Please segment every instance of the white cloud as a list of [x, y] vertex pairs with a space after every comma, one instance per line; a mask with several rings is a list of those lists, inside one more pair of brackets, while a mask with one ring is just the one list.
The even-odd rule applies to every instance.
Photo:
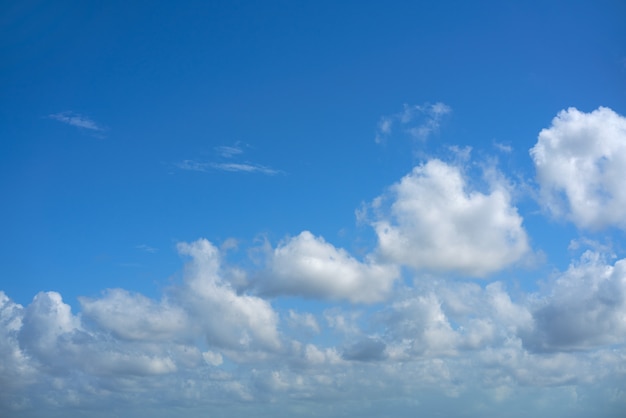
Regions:
[[219, 147], [215, 147], [216, 152], [222, 157], [227, 158], [232, 158], [232, 157], [243, 153], [243, 149], [241, 147], [237, 146], [217, 146]]
[[[434, 411], [451, 404], [450, 415], [456, 415], [459, 407], [477, 403], [490, 410], [504, 399], [526, 405], [524, 411], [542, 411], [541, 402], [571, 389], [578, 396], [567, 398], [578, 410], [600, 402], [612, 402], [617, 409], [626, 404], [619, 391], [624, 382], [623, 320], [624, 314], [624, 259], [611, 266], [591, 254], [558, 277], [545, 293], [514, 299], [500, 282], [484, 286], [466, 282], [437, 281], [425, 283], [417, 279], [415, 288], [396, 289], [388, 304], [360, 309], [332, 307], [323, 313], [333, 333], [321, 328], [314, 344], [284, 337], [281, 348], [266, 348], [266, 336], [275, 332], [276, 317], [267, 322], [269, 303], [257, 298], [259, 305], [232, 291], [219, 275], [223, 267], [217, 249], [205, 239], [179, 246], [181, 253], [191, 256], [181, 281], [166, 292], [172, 300], [157, 302], [122, 289], [107, 291], [101, 299], [89, 300], [80, 314], [73, 314], [57, 292], [40, 293], [25, 309], [0, 294], [0, 371], [0, 415], [23, 416], [25, 411], [79, 407], [86, 415], [106, 404], [107, 411], [123, 417], [137, 415], [138, 409], [156, 411], [174, 402], [188, 416], [200, 415], [221, 402], [245, 413], [245, 402], [253, 401], [254, 408], [267, 416], [297, 415], [305, 403], [316, 402], [329, 413], [352, 402], [398, 402], [418, 396], [421, 402], [412, 406], [412, 411], [429, 401]], [[573, 345], [550, 328], [564, 322], [541, 320], [544, 307], [555, 305], [559, 320], [585, 327]], [[187, 343], [177, 342], [174, 305], [190, 315], [185, 329], [192, 333]], [[288, 311], [288, 320], [313, 330], [319, 324], [312, 313]], [[539, 353], [529, 345], [530, 338], [551, 346]], [[268, 349], [265, 356], [251, 356], [251, 352]], [[129, 325], [119, 323], [126, 312]]]
[[261, 286], [264, 290], [274, 294], [284, 294], [297, 295], [312, 298], [335, 299], [346, 299], [353, 302], [369, 303], [384, 300], [389, 294], [394, 282], [398, 277], [399, 273], [396, 267], [377, 263], [369, 257], [363, 262], [358, 261], [342, 249], [338, 249], [320, 237], [316, 237], [308, 231], [304, 231], [297, 236], [289, 239], [278, 246], [271, 255], [269, 270]]
[[206, 172], [213, 170], [232, 172], [238, 172], [259, 173], [269, 175], [274, 175], [282, 173], [281, 171], [263, 165], [248, 163], [228, 163], [206, 162], [200, 162], [192, 160], [185, 160], [175, 165], [180, 169], [190, 171]]
[[186, 265], [184, 285], [173, 290], [178, 301], [199, 324], [205, 334], [208, 343], [228, 349], [262, 350], [275, 350], [281, 345], [277, 329], [278, 317], [268, 302], [257, 297], [237, 294], [228, 282], [224, 281], [220, 275], [221, 265], [219, 250], [206, 239], [201, 239], [191, 243], [180, 243], [177, 248], [181, 254], [191, 256], [191, 261]]
[[203, 163], [192, 160], [184, 160], [181, 162], [176, 164], [176, 167], [182, 170], [204, 172], [208, 171], [212, 166], [208, 163]]
[[324, 318], [330, 328], [339, 333], [349, 336], [361, 335], [360, 326], [358, 322], [362, 315], [361, 311], [343, 311], [338, 308], [332, 308], [324, 311]]
[[80, 297], [79, 300], [82, 308], [83, 316], [94, 322], [99, 326], [115, 334], [119, 339], [149, 341], [168, 340], [179, 339], [185, 333], [189, 326], [189, 320], [185, 312], [179, 307], [173, 306], [166, 302], [157, 303], [141, 294], [134, 294], [122, 289], [108, 289], [102, 298], [95, 299]]
[[382, 116], [379, 122], [375, 140], [378, 143], [384, 142], [392, 133], [395, 125], [400, 125], [402, 131], [408, 134], [414, 139], [425, 140], [439, 129], [442, 118], [447, 114], [451, 113], [452, 109], [444, 103], [439, 102], [434, 104], [414, 105], [409, 105], [405, 104], [403, 111], [389, 116]]
[[221, 158], [222, 161], [215, 161], [203, 162], [190, 159], [184, 160], [175, 164], [176, 167], [182, 170], [202, 172], [217, 171], [234, 172], [257, 173], [268, 175], [284, 174], [281, 170], [274, 169], [270, 167], [248, 161], [244, 161], [240, 158], [244, 151], [238, 143], [233, 146], [219, 146], [214, 148], [217, 153]]
[[289, 310], [288, 316], [288, 320], [290, 324], [293, 328], [298, 328], [308, 330], [316, 334], [320, 334], [320, 327], [317, 321], [314, 316], [310, 313], [298, 313], [293, 310]]
[[71, 111], [62, 112], [48, 115], [48, 118], [53, 119], [66, 124], [76, 127], [89, 130], [96, 131], [101, 131], [105, 130], [90, 118]]
[[143, 244], [136, 246], [136, 248], [142, 251], [149, 253], [154, 253], [158, 252], [158, 249], [147, 245], [146, 244]]
[[[626, 371], [626, 259], [610, 264], [600, 255], [590, 252], [533, 294], [508, 291], [503, 281], [490, 283], [443, 279], [438, 273], [484, 276], [518, 261], [530, 250], [520, 216], [511, 201], [509, 185], [494, 170], [486, 176], [486, 190], [478, 191], [460, 166], [431, 159], [408, 174], [369, 206], [379, 242], [376, 251], [360, 260], [307, 231], [260, 252], [268, 257], [260, 278], [245, 265], [226, 264], [223, 254], [245, 244], [226, 239], [221, 249], [204, 239], [178, 245], [179, 254], [190, 258], [159, 300], [122, 289], [108, 289], [98, 298], [79, 298], [81, 311], [75, 314], [58, 292], [40, 293], [24, 308], [0, 292], [0, 416], [28, 416], [28, 412], [77, 407], [83, 415], [102, 409], [117, 416], [134, 416], [177, 404], [176, 414], [201, 415], [225, 403], [240, 415], [249, 415], [252, 409], [260, 416], [297, 416], [314, 401], [317, 416], [372, 411], [394, 412], [387, 405], [413, 401], [409, 410], [427, 415], [443, 411], [452, 417], [469, 406], [482, 417], [505, 401], [521, 404], [519, 417], [543, 411], [541, 401], [574, 406], [559, 415], [589, 415], [597, 406], [609, 403], [620, 413], [626, 406], [624, 391]], [[269, 300], [247, 293], [251, 280], [265, 295], [297, 297]], [[308, 302], [294, 306], [299, 297], [324, 299], [323, 304]], [[401, 264], [412, 267], [400, 281]], [[355, 307], [353, 303], [387, 302], [383, 304]], [[461, 165], [470, 153], [457, 151]]]
[[60, 337], [66, 337], [81, 329], [79, 319], [71, 313], [71, 307], [64, 303], [60, 294], [56, 292], [40, 292], [34, 298], [31, 304], [25, 309], [23, 319], [23, 325], [20, 330], [20, 344], [28, 348], [31, 354], [41, 357], [46, 358], [56, 357], [60, 355], [57, 351], [58, 347], [57, 342]]
[[429, 294], [406, 298], [394, 302], [384, 315], [384, 320], [387, 325], [389, 334], [396, 341], [402, 341], [409, 357], [428, 355], [447, 355], [454, 354], [459, 343], [459, 337], [452, 327], [442, 308], [438, 298], [433, 292]]
[[626, 188], [623, 183], [626, 178], [626, 118], [605, 107], [601, 107], [590, 113], [585, 113], [573, 108], [561, 111], [553, 120], [550, 127], [541, 131], [536, 145], [529, 151], [536, 167], [542, 205], [556, 217], [564, 216], [581, 228], [600, 229], [613, 225], [626, 230]]
[[218, 170], [234, 172], [258, 172], [263, 174], [272, 175], [279, 174], [280, 171], [264, 166], [256, 164], [242, 163], [212, 163], [211, 167]]
[[[8, 298], [4, 292], [0, 291], [0, 387], [6, 390], [15, 389], [22, 387], [36, 378], [35, 371], [29, 363], [29, 358], [22, 350], [19, 345], [18, 338], [18, 334], [23, 324], [23, 307], [15, 303]], [[2, 396], [0, 393], [0, 404], [2, 401]]]
[[[488, 179], [491, 190], [487, 194], [474, 190], [468, 185], [461, 169], [438, 160], [431, 160], [424, 164], [416, 167], [398, 183], [392, 186], [388, 194], [375, 200], [372, 206], [378, 213], [373, 225], [378, 236], [380, 253], [385, 259], [415, 268], [442, 272], [453, 271], [468, 275], [480, 277], [499, 270], [521, 259], [529, 250], [526, 233], [522, 226], [522, 218], [512, 204], [506, 185], [497, 178]], [[387, 199], [392, 201], [388, 211], [382, 207]]]
[[24, 310], [21, 327], [18, 334], [19, 343], [24, 353], [45, 371], [53, 376], [62, 376], [71, 371], [86, 373], [91, 376], [121, 376], [128, 375], [141, 376], [165, 374], [175, 372], [177, 368], [172, 357], [172, 347], [161, 347], [156, 349], [144, 346], [140, 349], [131, 345], [113, 343], [107, 335], [91, 331], [83, 325], [79, 316], [72, 314], [70, 306], [63, 302], [61, 295], [55, 292], [40, 292]]
[[501, 152], [508, 154], [509, 154], [513, 151], [513, 147], [511, 145], [498, 142], [494, 142], [493, 144], [495, 148]]
[[205, 361], [209, 364], [214, 366], [218, 366], [222, 364], [223, 362], [223, 358], [221, 354], [219, 353], [214, 352], [210, 351], [202, 352], [202, 356]]
[[567, 271], [559, 275], [549, 289], [549, 295], [538, 296], [533, 311], [534, 328], [529, 332], [523, 333], [525, 344], [531, 349], [541, 351], [580, 350], [609, 345], [626, 343], [626, 259], [621, 259], [613, 265], [607, 264], [602, 256], [596, 252], [587, 251], [582, 256], [579, 262], [572, 264]]

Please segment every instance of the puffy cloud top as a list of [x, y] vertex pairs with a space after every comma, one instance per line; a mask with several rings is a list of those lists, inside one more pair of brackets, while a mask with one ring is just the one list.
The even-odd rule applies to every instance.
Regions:
[[84, 316], [92, 320], [103, 328], [111, 331], [119, 338], [131, 340], [170, 340], [180, 337], [188, 327], [188, 318], [183, 309], [164, 302], [158, 303], [140, 294], [134, 294], [122, 289], [110, 289], [105, 292], [104, 297], [97, 299], [79, 298]]
[[[388, 214], [381, 214], [373, 224], [378, 236], [380, 252], [386, 259], [420, 269], [439, 271], [454, 271], [464, 274], [480, 277], [499, 270], [519, 260], [529, 249], [526, 233], [522, 226], [522, 218], [512, 204], [508, 190], [496, 180], [492, 180], [490, 193], [486, 194], [470, 189], [460, 168], [435, 159], [416, 167], [398, 183], [393, 186], [389, 195], [392, 203]], [[383, 199], [378, 198], [373, 205], [375, 209]]]
[[539, 351], [574, 350], [581, 350], [609, 344], [623, 344], [626, 340], [626, 259], [619, 260], [613, 266], [607, 265], [600, 254], [588, 251], [582, 257], [580, 261], [571, 265], [567, 271], [560, 275], [551, 286], [551, 294], [539, 300], [533, 314], [534, 326], [531, 333], [523, 333], [525, 344], [531, 349]]
[[316, 237], [308, 231], [304, 231], [300, 234], [288, 240], [274, 250], [271, 259], [271, 265], [265, 286], [268, 291], [273, 293], [288, 294], [328, 299], [346, 299], [353, 302], [369, 303], [384, 300], [389, 294], [393, 283], [400, 273], [395, 266], [379, 264], [368, 258], [364, 263], [350, 256], [345, 250], [336, 248], [321, 237]]
[[175, 291], [178, 300], [198, 321], [200, 326], [204, 331], [208, 342], [217, 346], [232, 349], [266, 349], [273, 350], [281, 347], [277, 329], [278, 317], [268, 302], [255, 296], [237, 294], [230, 284], [221, 278], [221, 262], [219, 250], [205, 238], [191, 243], [179, 243], [178, 248], [181, 254], [191, 256], [192, 260], [186, 265], [185, 284]]
[[555, 216], [564, 216], [581, 228], [600, 229], [613, 225], [626, 230], [626, 188], [623, 183], [626, 178], [626, 118], [605, 107], [601, 107], [590, 113], [584, 113], [573, 107], [562, 111], [554, 118], [550, 127], [541, 131], [536, 144], [530, 151], [537, 171], [537, 180], [540, 186], [542, 204]]

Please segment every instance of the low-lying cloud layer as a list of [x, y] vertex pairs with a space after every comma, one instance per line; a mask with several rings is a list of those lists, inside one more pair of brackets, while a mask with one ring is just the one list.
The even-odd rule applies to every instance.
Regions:
[[[306, 230], [263, 252], [265, 259], [254, 268], [228, 264], [222, 249], [205, 239], [177, 245], [185, 262], [182, 275], [156, 299], [122, 289], [106, 289], [99, 298], [80, 298], [80, 311], [74, 312], [57, 291], [39, 292], [27, 306], [21, 306], [0, 290], [0, 416], [57, 416], [71, 412], [79, 416], [132, 415], [171, 416], [163, 406], [175, 406], [176, 413], [189, 416], [224, 413], [220, 405], [229, 404], [234, 414], [261, 416], [343, 416], [342, 408], [350, 404], [349, 413], [400, 408], [398, 416], [428, 415], [479, 416], [506, 402], [517, 407], [508, 416], [620, 416], [626, 405], [626, 261], [599, 250], [587, 250], [566, 269], [543, 278], [534, 291], [523, 291], [506, 279], [506, 271], [533, 251], [522, 215], [511, 196], [513, 186], [499, 173], [484, 176], [480, 190], [462, 166], [433, 158], [416, 167], [367, 207], [376, 240], [370, 253], [360, 258]], [[603, 107], [589, 114], [573, 109], [560, 112], [550, 128], [542, 131], [531, 153], [536, 164], [541, 202], [552, 214], [565, 216], [581, 228], [625, 227], [624, 211], [617, 210], [624, 197], [617, 180], [626, 178], [626, 132], [623, 117]], [[295, 298], [323, 301], [313, 309], [289, 304]]]

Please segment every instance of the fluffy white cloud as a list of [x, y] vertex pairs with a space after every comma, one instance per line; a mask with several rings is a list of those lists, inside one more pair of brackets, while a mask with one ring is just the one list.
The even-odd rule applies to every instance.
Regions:
[[71, 307], [64, 303], [60, 294], [56, 292], [40, 292], [34, 298], [32, 302], [25, 310], [19, 335], [20, 343], [30, 354], [47, 360], [54, 359], [62, 360], [63, 355], [69, 354], [64, 350], [66, 343], [71, 344], [73, 336], [77, 335], [81, 330], [79, 319], [71, 313]]
[[353, 302], [371, 303], [383, 300], [388, 296], [394, 281], [398, 278], [399, 272], [395, 266], [376, 263], [372, 258], [366, 258], [365, 262], [358, 261], [342, 249], [338, 249], [320, 237], [316, 237], [308, 231], [305, 231], [276, 247], [271, 257], [269, 271], [263, 284], [264, 290], [274, 294], [286, 294], [328, 299], [346, 299]]
[[179, 339], [189, 327], [189, 320], [183, 309], [172, 305], [167, 302], [158, 303], [140, 294], [134, 294], [122, 289], [109, 289], [104, 293], [104, 297], [97, 299], [79, 297], [84, 317], [93, 321], [101, 327], [114, 333], [118, 338], [131, 340], [152, 341]]
[[[574, 406], [562, 416], [587, 415], [602, 401], [621, 413], [626, 405], [626, 351], [626, 259], [610, 264], [601, 256], [590, 251], [534, 294], [509, 293], [504, 282], [487, 283], [438, 279], [433, 271], [484, 275], [516, 262], [529, 250], [521, 218], [512, 205], [507, 186], [494, 176], [486, 193], [470, 188], [461, 168], [434, 159], [412, 171], [375, 203], [374, 227], [380, 241], [377, 252], [361, 261], [306, 231], [267, 250], [267, 264], [262, 283], [267, 294], [340, 300], [336, 303], [294, 305], [278, 297], [274, 307], [260, 296], [248, 294], [250, 270], [224, 262], [222, 255], [231, 245], [219, 249], [205, 239], [178, 245], [179, 254], [190, 257], [181, 276], [156, 300], [121, 289], [107, 289], [100, 298], [80, 298], [81, 311], [76, 314], [57, 292], [40, 293], [24, 308], [0, 293], [0, 416], [23, 416], [62, 407], [66, 415], [86, 415], [100, 409], [117, 416], [158, 415], [164, 405], [176, 404], [185, 416], [203, 416], [224, 401], [240, 415], [279, 416], [297, 416], [314, 401], [317, 415], [337, 416], [347, 404], [349, 412], [389, 411], [385, 404], [420, 400], [404, 409], [428, 415], [449, 407], [450, 416], [458, 415], [459, 405], [474, 407], [480, 416], [505, 399], [523, 406], [519, 417], [543, 411], [541, 401]], [[399, 266], [380, 262], [384, 259], [416, 268], [414, 280], [399, 282]], [[383, 301], [385, 305], [355, 306], [350, 303]]]
[[191, 243], [180, 243], [177, 248], [181, 254], [191, 256], [191, 261], [186, 266], [183, 286], [173, 290], [176, 297], [203, 330], [208, 343], [228, 349], [264, 349], [275, 350], [281, 346], [277, 329], [278, 317], [268, 302], [255, 296], [237, 294], [230, 284], [221, 278], [221, 263], [219, 250], [206, 239], [201, 239]]
[[[495, 178], [490, 181], [490, 192], [486, 194], [472, 189], [467, 183], [460, 168], [435, 159], [416, 167], [398, 183], [391, 187], [389, 195], [376, 199], [372, 207], [378, 211], [378, 218], [373, 222], [379, 241], [379, 250], [383, 258], [419, 269], [438, 271], [455, 271], [463, 274], [480, 277], [499, 270], [521, 259], [529, 250], [528, 240], [522, 225], [522, 218], [512, 204], [507, 187]], [[392, 200], [388, 214], [381, 208], [386, 198]]]
[[169, 346], [156, 348], [145, 345], [135, 346], [115, 343], [105, 334], [99, 334], [84, 327], [79, 316], [72, 314], [70, 306], [63, 302], [61, 295], [55, 292], [42, 292], [37, 294], [30, 305], [24, 310], [21, 327], [18, 335], [20, 346], [26, 355], [40, 364], [42, 368], [55, 375], [70, 372], [84, 372], [94, 375], [135, 375], [139, 376], [169, 373], [177, 369], [174, 361], [171, 356], [173, 350]]
[[458, 343], [459, 336], [453, 329], [446, 315], [442, 309], [440, 301], [434, 292], [426, 295], [407, 298], [394, 302], [385, 316], [385, 321], [387, 325], [389, 334], [394, 340], [402, 342], [406, 349], [407, 357], [424, 356], [449, 355], [455, 353]]
[[[611, 391], [616, 409], [626, 404], [619, 391], [624, 382], [624, 273], [626, 261], [620, 260], [613, 267], [590, 253], [557, 278], [546, 293], [513, 298], [499, 282], [484, 286], [467, 282], [436, 281], [426, 283], [417, 279], [414, 288], [395, 289], [389, 304], [358, 310], [334, 307], [323, 312], [329, 327], [320, 327], [314, 313], [287, 311], [286, 318], [295, 325], [316, 331], [314, 344], [297, 340], [298, 333], [283, 336], [281, 350], [270, 347], [263, 357], [244, 354], [267, 349], [261, 335], [267, 334], [267, 319], [254, 324], [251, 311], [241, 306], [249, 301], [236, 293], [220, 278], [221, 264], [218, 250], [205, 240], [179, 246], [182, 253], [191, 256], [181, 283], [168, 294], [168, 302], [155, 302], [139, 294], [114, 289], [84, 305], [91, 313], [74, 314], [58, 293], [41, 293], [24, 309], [0, 293], [0, 386], [0, 416], [23, 416], [19, 408], [48, 410], [55, 407], [102, 408], [121, 416], [132, 416], [136, 405], [158, 411], [158, 407], [175, 401], [189, 416], [201, 415], [226, 398], [232, 408], [244, 408], [240, 402], [251, 402], [268, 416], [275, 401], [295, 415], [305, 402], [323, 400], [322, 405], [337, 406], [351, 402], [395, 400], [408, 394], [426, 399], [441, 397], [431, 405], [436, 411], [458, 398], [479, 399], [481, 404], [492, 405], [507, 397], [520, 402], [547, 395], [554, 396], [571, 387], [587, 402], [608, 398], [588, 392], [587, 387]], [[167, 316], [176, 317], [179, 306], [189, 317], [187, 332], [196, 336], [187, 344], [176, 342], [177, 326]], [[576, 344], [557, 334], [564, 321], [586, 327], [575, 336]], [[551, 310], [552, 321], [542, 320], [546, 306], [558, 307]], [[126, 328], [118, 322], [125, 311], [130, 317]], [[248, 333], [246, 344], [230, 341]], [[227, 331], [218, 329], [211, 317], [222, 322]], [[577, 409], [588, 404], [571, 397]], [[253, 334], [253, 326], [262, 330], [260, 335]], [[138, 329], [145, 320], [146, 333]]]
[[582, 228], [598, 229], [610, 226], [616, 226], [626, 230], [626, 188], [623, 183], [626, 178], [626, 118], [605, 107], [601, 107], [590, 113], [585, 113], [573, 108], [561, 111], [553, 120], [550, 127], [541, 131], [536, 144], [530, 151], [536, 169], [542, 203], [556, 217], [564, 216]]
[[580, 261], [571, 265], [569, 269], [555, 280], [546, 296], [537, 298], [533, 314], [534, 326], [531, 331], [523, 334], [525, 344], [531, 349], [541, 351], [574, 350], [588, 349], [599, 346], [614, 344], [624, 344], [626, 340], [626, 259], [619, 260], [612, 266], [607, 264], [599, 254], [587, 251], [582, 257]]
[[[19, 345], [18, 338], [18, 334], [23, 324], [23, 307], [13, 302], [6, 296], [4, 292], [0, 291], [0, 387], [5, 389], [3, 392], [23, 386], [35, 378], [34, 370], [30, 364], [27, 356], [22, 350]], [[9, 401], [3, 398], [3, 394], [0, 393], [0, 404]]]

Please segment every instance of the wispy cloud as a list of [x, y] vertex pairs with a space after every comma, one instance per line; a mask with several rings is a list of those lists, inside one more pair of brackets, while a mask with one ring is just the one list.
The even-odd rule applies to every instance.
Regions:
[[89, 130], [102, 132], [105, 129], [89, 117], [70, 111], [67, 111], [48, 115], [48, 118], [76, 127]]
[[220, 146], [214, 147], [215, 152], [221, 157], [222, 161], [212, 161], [204, 162], [191, 159], [184, 160], [174, 165], [182, 170], [202, 172], [215, 171], [237, 172], [258, 173], [268, 175], [275, 175], [283, 172], [264, 165], [258, 164], [248, 161], [237, 161], [244, 151], [239, 142], [231, 146]]
[[212, 166], [214, 169], [226, 171], [236, 172], [240, 171], [247, 172], [259, 172], [264, 174], [273, 175], [278, 174], [280, 171], [261, 165], [256, 164], [240, 163], [213, 163]]
[[243, 153], [243, 152], [242, 148], [236, 145], [234, 146], [221, 146], [215, 147], [215, 151], [222, 157], [227, 158], [232, 158], [232, 157]]
[[156, 248], [152, 247], [145, 244], [140, 244], [142, 245], [137, 245], [135, 248], [142, 251], [149, 253], [155, 253], [159, 250]]
[[498, 142], [494, 142], [493, 144], [495, 148], [501, 152], [509, 154], [513, 151], [513, 149], [510, 145]]
[[192, 160], [185, 160], [176, 164], [179, 169], [193, 171], [205, 172], [214, 170], [232, 172], [238, 172], [259, 173], [269, 175], [274, 175], [282, 173], [282, 171], [258, 164], [246, 163], [228, 163], [206, 162], [200, 162]]
[[380, 143], [385, 142], [387, 138], [391, 135], [396, 125], [400, 125], [403, 132], [408, 133], [412, 138], [425, 141], [432, 134], [438, 131], [442, 118], [447, 114], [451, 113], [452, 109], [447, 105], [440, 102], [434, 104], [412, 105], [405, 104], [403, 111], [390, 115], [381, 117], [379, 121], [375, 138], [375, 142]]

